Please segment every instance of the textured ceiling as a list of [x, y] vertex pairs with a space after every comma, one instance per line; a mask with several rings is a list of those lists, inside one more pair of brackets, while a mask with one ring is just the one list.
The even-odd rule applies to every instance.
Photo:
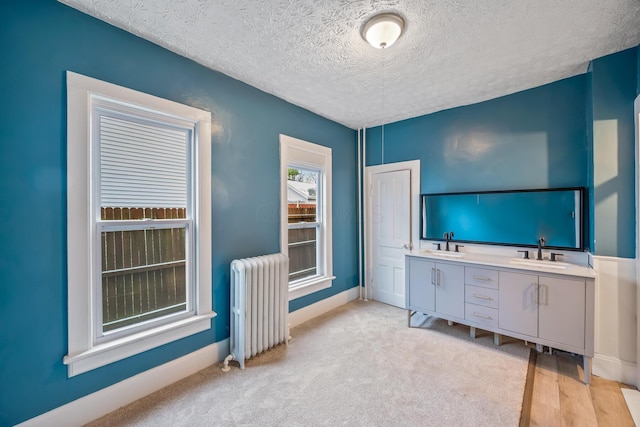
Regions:
[[[352, 128], [370, 127], [501, 96], [586, 72], [589, 60], [640, 44], [640, 0], [344, 0], [59, 0], [64, 3], [160, 45], [209, 67]], [[382, 11], [395, 11], [406, 20], [406, 31], [393, 46], [385, 50], [374, 49], [362, 39], [360, 31], [366, 19]]]

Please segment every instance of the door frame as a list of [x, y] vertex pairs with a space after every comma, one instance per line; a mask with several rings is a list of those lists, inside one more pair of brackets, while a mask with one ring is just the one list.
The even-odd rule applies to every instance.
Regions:
[[634, 123], [635, 145], [635, 162], [636, 212], [635, 216], [636, 220], [636, 251], [635, 256], [636, 278], [636, 291], [637, 295], [636, 302], [636, 316], [637, 320], [636, 343], [636, 386], [640, 386], [640, 170], [639, 172], [640, 164], [640, 95], [638, 95], [634, 102]]
[[411, 206], [410, 210], [411, 240], [412, 249], [419, 247], [419, 227], [420, 229], [419, 212], [420, 180], [420, 160], [405, 161], [365, 167], [364, 188], [364, 236], [365, 250], [364, 257], [365, 261], [364, 282], [364, 299], [368, 300], [372, 295], [371, 281], [372, 271], [371, 261], [372, 249], [372, 194], [371, 181], [374, 174], [406, 170], [410, 170], [410, 194]]

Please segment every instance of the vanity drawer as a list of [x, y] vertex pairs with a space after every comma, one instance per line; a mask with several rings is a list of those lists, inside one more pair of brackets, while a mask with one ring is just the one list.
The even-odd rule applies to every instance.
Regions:
[[465, 285], [465, 302], [498, 309], [499, 296], [498, 295], [499, 291], [497, 289], [493, 289], [469, 285]]
[[472, 267], [465, 267], [465, 284], [479, 286], [487, 288], [498, 289], [498, 270], [485, 269]]
[[465, 303], [465, 319], [473, 323], [498, 328], [498, 309], [486, 307], [468, 303]]

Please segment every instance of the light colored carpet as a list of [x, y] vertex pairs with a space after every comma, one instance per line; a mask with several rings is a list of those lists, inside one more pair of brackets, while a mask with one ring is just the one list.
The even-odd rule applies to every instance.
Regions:
[[500, 348], [493, 345], [493, 335], [486, 333], [474, 340], [469, 338], [469, 328], [461, 325], [450, 327], [446, 321], [426, 317], [414, 318], [421, 328], [407, 328], [407, 311], [375, 302], [355, 301], [293, 329], [289, 346], [282, 345], [248, 361], [243, 372], [234, 363], [231, 372], [222, 373], [217, 364], [95, 421], [90, 426], [317, 426], [349, 425], [376, 426], [421, 425], [448, 426], [516, 426], [519, 422], [529, 351], [523, 342], [507, 339]]

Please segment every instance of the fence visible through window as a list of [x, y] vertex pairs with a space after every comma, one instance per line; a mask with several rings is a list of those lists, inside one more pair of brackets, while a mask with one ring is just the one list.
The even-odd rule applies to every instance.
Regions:
[[290, 228], [288, 232], [289, 236], [288, 244], [290, 269], [289, 280], [293, 281], [318, 274], [317, 267], [317, 241], [316, 210], [316, 204], [300, 204], [292, 203], [288, 205], [289, 217], [289, 224], [298, 223], [311, 223], [308, 227], [298, 228]]
[[[168, 228], [116, 231], [105, 231], [101, 233], [102, 267], [102, 299], [103, 331], [110, 331], [185, 310], [187, 305], [186, 254], [186, 229], [181, 225], [175, 228]], [[102, 207], [101, 212], [102, 221], [117, 220], [152, 219], [186, 219], [186, 208], [120, 208]]]

